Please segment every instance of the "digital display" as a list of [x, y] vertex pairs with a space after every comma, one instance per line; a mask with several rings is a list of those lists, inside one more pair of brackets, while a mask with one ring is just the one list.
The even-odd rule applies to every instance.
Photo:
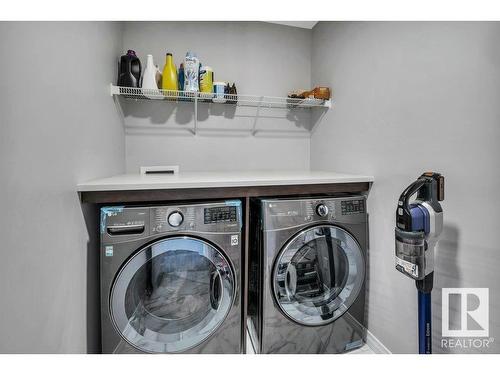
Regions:
[[342, 201], [341, 204], [341, 210], [342, 215], [348, 215], [353, 214], [364, 213], [365, 211], [365, 205], [364, 200], [360, 199], [361, 200], [356, 200]]
[[223, 222], [227, 223], [228, 222], [237, 222], [237, 207], [233, 206], [222, 206], [220, 207], [213, 207], [204, 209], [204, 223], [207, 224]]

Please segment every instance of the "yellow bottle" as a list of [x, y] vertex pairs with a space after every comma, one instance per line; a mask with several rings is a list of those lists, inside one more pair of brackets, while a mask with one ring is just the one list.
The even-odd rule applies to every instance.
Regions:
[[[173, 58], [171, 53], [166, 53], [166, 60], [162, 75], [162, 90], [177, 91], [178, 87], [177, 70], [175, 65], [173, 62]], [[165, 93], [165, 96], [177, 96], [177, 93]]]

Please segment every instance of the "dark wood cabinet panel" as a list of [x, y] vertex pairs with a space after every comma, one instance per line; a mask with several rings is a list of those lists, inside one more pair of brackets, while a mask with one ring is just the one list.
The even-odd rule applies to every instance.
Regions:
[[116, 203], [152, 203], [156, 202], [198, 200], [255, 197], [267, 197], [321, 195], [327, 195], [341, 193], [357, 193], [369, 191], [370, 182], [357, 182], [355, 183], [313, 184], [301, 185], [252, 186], [238, 187], [195, 188], [187, 189], [168, 189], [146, 190], [91, 191], [80, 192], [80, 198], [83, 203], [111, 204]]

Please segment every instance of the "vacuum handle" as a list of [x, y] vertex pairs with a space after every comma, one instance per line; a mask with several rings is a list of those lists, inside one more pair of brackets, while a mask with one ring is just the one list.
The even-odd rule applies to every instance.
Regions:
[[397, 219], [396, 222], [398, 228], [405, 231], [411, 231], [412, 225], [412, 221], [410, 209], [409, 202], [410, 197], [412, 196], [425, 186], [428, 182], [425, 178], [419, 178], [405, 189], [401, 195], [398, 202], [398, 206], [396, 216]]
[[420, 178], [414, 182], [406, 188], [403, 192], [400, 197], [400, 203], [402, 200], [403, 204], [402, 202], [403, 207], [408, 207], [409, 209], [409, 203], [408, 205], [409, 198], [419, 191], [428, 181], [426, 179]]

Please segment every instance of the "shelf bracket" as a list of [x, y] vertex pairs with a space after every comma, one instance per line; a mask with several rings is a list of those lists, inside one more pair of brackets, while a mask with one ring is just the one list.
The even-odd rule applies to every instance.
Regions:
[[195, 93], [194, 96], [194, 129], [193, 134], [196, 135], [197, 131], [198, 113], [198, 93]]
[[264, 99], [264, 96], [261, 96], [259, 100], [259, 105], [258, 105], [256, 113], [252, 130], [252, 136], [255, 136], [256, 132], [257, 134], [257, 130], [256, 128], [258, 119], [260, 114], [260, 110], [262, 106], [262, 103]]
[[112, 98], [116, 109], [119, 115], [120, 120], [123, 126], [126, 127], [125, 120], [125, 115], [119, 99], [117, 95], [112, 95]]
[[[317, 117], [314, 122], [313, 119], [314, 116], [311, 117], [311, 124], [312, 126], [309, 132], [310, 132], [311, 137], [313, 135], [318, 127], [318, 124], [321, 123], [326, 114], [328, 110], [328, 108], [331, 108], [331, 101], [329, 99], [328, 101], [330, 105], [330, 106], [326, 106], [326, 104], [324, 108], [321, 108], [321, 113]], [[316, 111], [316, 109], [313, 109], [313, 111]]]
[[110, 96], [112, 96], [112, 97], [116, 95], [119, 95], [120, 94], [120, 90], [118, 86], [116, 86], [111, 83], [110, 86]]

